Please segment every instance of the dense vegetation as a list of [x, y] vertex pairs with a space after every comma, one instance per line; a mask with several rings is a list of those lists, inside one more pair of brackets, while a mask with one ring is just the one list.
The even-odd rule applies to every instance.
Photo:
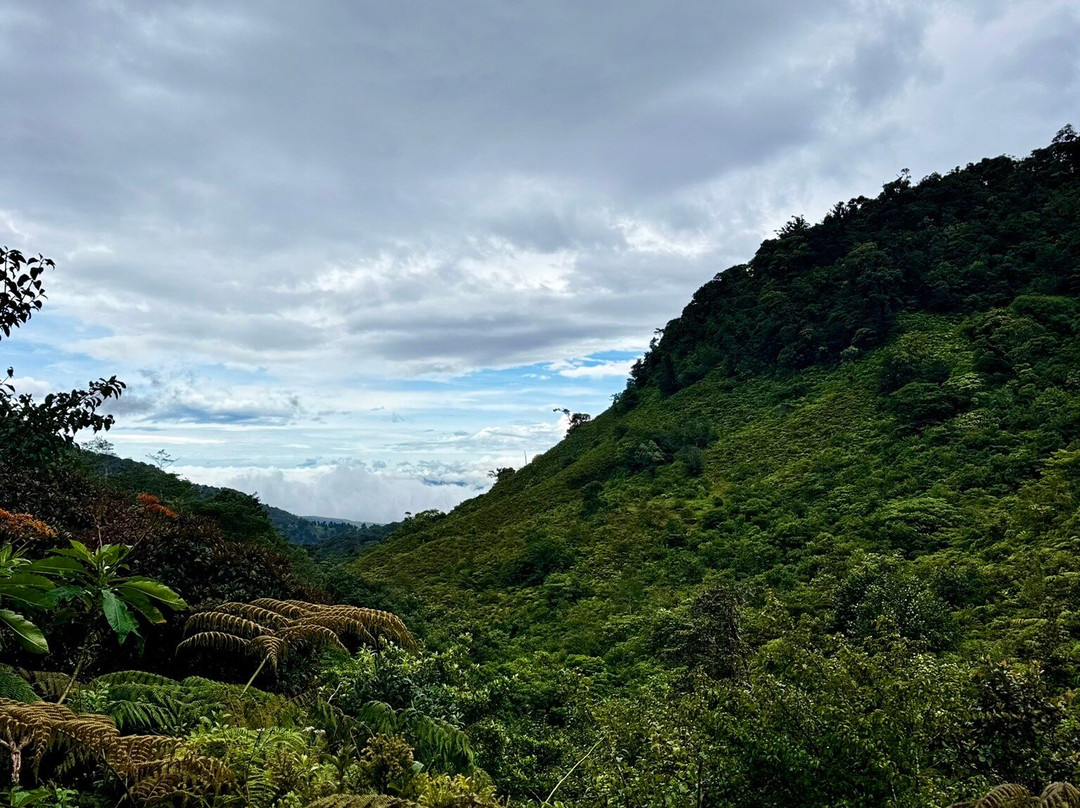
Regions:
[[[937, 806], [994, 792], [990, 805], [1026, 804], [1026, 793], [1080, 774], [1080, 299], [1080, 142], [1069, 128], [1027, 159], [997, 158], [913, 183], [904, 175], [875, 198], [840, 204], [817, 226], [794, 219], [748, 263], [719, 274], [659, 337], [611, 408], [519, 471], [500, 470], [493, 490], [447, 514], [419, 513], [341, 566], [290, 548], [258, 502], [235, 492], [207, 492], [145, 464], [117, 463], [72, 447], [71, 408], [81, 408], [82, 430], [109, 427], [96, 409], [123, 387], [92, 388], [49, 403], [51, 420], [33, 416], [45, 404], [3, 395], [2, 427], [17, 438], [0, 457], [0, 605], [39, 627], [49, 654], [5, 630], [0, 688], [0, 739], [23, 786], [9, 792], [12, 805], [201, 804], [259, 806], [473, 805], [690, 806]], [[108, 616], [104, 590], [122, 594], [131, 579], [161, 586], [159, 615], [130, 603], [134, 624]], [[110, 574], [80, 578], [60, 557]], [[1047, 798], [1068, 806], [1077, 794], [1058, 784]]]

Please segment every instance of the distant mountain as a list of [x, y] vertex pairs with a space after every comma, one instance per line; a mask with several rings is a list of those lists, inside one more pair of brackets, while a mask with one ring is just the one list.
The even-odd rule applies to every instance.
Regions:
[[354, 554], [362, 547], [382, 540], [391, 533], [398, 524], [380, 525], [349, 520], [309, 516], [299, 516], [275, 507], [264, 504], [263, 508], [276, 528], [292, 543], [306, 547], [315, 557], [331, 559], [346, 558]]
[[323, 516], [313, 515], [302, 515], [301, 518], [313, 522], [321, 523], [342, 524], [350, 525], [356, 527], [365, 527], [377, 524], [368, 522]]
[[291, 543], [305, 546], [317, 544], [341, 534], [355, 529], [355, 524], [342, 520], [318, 520], [296, 515], [276, 507], [264, 503], [263, 507], [272, 522]]
[[384, 524], [360, 524], [347, 531], [338, 532], [315, 544], [306, 545], [305, 549], [316, 559], [330, 561], [343, 561], [353, 558], [362, 550], [368, 549], [383, 541], [395, 531], [402, 524], [399, 522]]

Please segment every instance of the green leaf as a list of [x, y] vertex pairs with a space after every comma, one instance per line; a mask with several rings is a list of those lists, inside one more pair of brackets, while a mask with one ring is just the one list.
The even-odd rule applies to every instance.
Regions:
[[99, 549], [94, 555], [96, 561], [105, 567], [115, 568], [128, 555], [131, 550], [130, 546], [123, 544], [106, 544]]
[[48, 593], [34, 587], [5, 585], [0, 588], [0, 600], [7, 601], [15, 601], [33, 609], [49, 606]]
[[51, 580], [44, 576], [40, 575], [36, 575], [24, 572], [18, 572], [1, 581], [0, 582], [0, 593], [5, 585], [10, 584], [34, 588], [44, 591], [51, 590], [54, 586]]
[[21, 615], [6, 609], [0, 609], [0, 622], [8, 627], [15, 634], [20, 646], [34, 653], [47, 653], [49, 650], [47, 642], [42, 632], [30, 621]]
[[89, 594], [88, 590], [83, 587], [71, 585], [65, 585], [57, 587], [46, 594], [43, 599], [43, 604], [49, 607], [54, 607], [64, 602], [75, 599], [83, 598]]
[[85, 573], [85, 566], [75, 559], [58, 555], [54, 555], [34, 562], [30, 566], [30, 570], [47, 575], [51, 575], [63, 577], [70, 577], [71, 573], [81, 574]]
[[135, 590], [175, 610], [187, 609], [187, 603], [171, 588], [155, 580], [142, 577], [134, 577], [127, 580], [118, 588], [122, 590], [129, 589]]
[[72, 539], [70, 542], [72, 549], [68, 549], [57, 551], [62, 554], [71, 556], [73, 558], [80, 559], [88, 562], [93, 559], [93, 555], [84, 543]]
[[161, 611], [142, 593], [136, 590], [127, 588], [123, 585], [117, 588], [119, 593], [128, 606], [135, 609], [149, 621], [153, 623], [165, 623], [165, 618]]
[[109, 624], [117, 634], [119, 641], [122, 645], [129, 635], [133, 633], [138, 635], [136, 619], [123, 601], [111, 590], [106, 589], [102, 591], [104, 613]]

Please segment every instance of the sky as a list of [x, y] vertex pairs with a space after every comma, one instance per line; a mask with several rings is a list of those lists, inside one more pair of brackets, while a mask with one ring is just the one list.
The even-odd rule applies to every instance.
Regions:
[[178, 473], [194, 481], [238, 488], [296, 513], [382, 522], [431, 507], [446, 510], [489, 487], [489, 469], [521, 465], [562, 438], [567, 420], [556, 409], [600, 413], [623, 386], [632, 360], [713, 274], [753, 256], [756, 246], [795, 214], [817, 221], [835, 201], [875, 194], [905, 168], [916, 178], [998, 154], [1025, 155], [1080, 118], [1080, 5], [1073, 0], [848, 1], [557, 0], [157, 2], [0, 1], [0, 244], [53, 258], [46, 308], [0, 346], [0, 364], [14, 366], [19, 392], [43, 393], [115, 374], [128, 384], [109, 436], [118, 454], [139, 459], [165, 449]]

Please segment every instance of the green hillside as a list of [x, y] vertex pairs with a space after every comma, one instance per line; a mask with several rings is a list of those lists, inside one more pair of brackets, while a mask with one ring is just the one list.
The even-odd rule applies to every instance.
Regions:
[[1023, 609], [1023, 600], [1002, 598], [1032, 575], [1065, 574], [1070, 541], [1071, 464], [1080, 430], [1080, 321], [1073, 289], [1080, 276], [1080, 182], [1076, 142], [1066, 131], [1053, 146], [1023, 160], [996, 158], [912, 185], [902, 177], [875, 200], [852, 200], [812, 228], [797, 220], [764, 245], [750, 263], [719, 274], [663, 332], [613, 407], [483, 496], [464, 504], [446, 517], [419, 520], [355, 562], [357, 573], [500, 627], [524, 646], [602, 655], [639, 642], [644, 625], [710, 581], [738, 582], [753, 598], [778, 593], [794, 612], [827, 610], [837, 582], [868, 554], [901, 557], [948, 595], [965, 637], [979, 635]]
[[[819, 225], [793, 219], [746, 264], [721, 272], [662, 333], [609, 411], [575, 429], [559, 445], [448, 515], [424, 514], [351, 563], [351, 569], [389, 604], [427, 625], [434, 642], [453, 646], [466, 635], [476, 655], [508, 670], [531, 670], [561, 695], [531, 705], [529, 741], [550, 753], [561, 726], [593, 725], [601, 744], [567, 782], [584, 804], [680, 804], [688, 790], [715, 805], [933, 805], [1015, 779], [1034, 789], [1055, 778], [1076, 778], [1080, 749], [1073, 689], [1080, 685], [1080, 268], [1080, 140], [1067, 128], [1048, 146], [1023, 159], [993, 158], [914, 183], [903, 175], [875, 198], [839, 203]], [[588, 747], [584, 738], [552, 757], [565, 769]], [[524, 793], [530, 776], [509, 765], [503, 776]], [[585, 700], [564, 690], [575, 675], [592, 693]], [[578, 718], [550, 718], [553, 702]], [[543, 756], [527, 743], [514, 752]]]
[[[964, 637], [993, 637], [1014, 644], [1021, 635], [1000, 636], [994, 628], [1042, 606], [1048, 578], [1067, 590], [1080, 566], [1074, 519], [1080, 410], [1077, 344], [1073, 332], [1048, 329], [1047, 317], [1079, 313], [1072, 299], [1022, 296], [1009, 307], [974, 319], [1024, 339], [1014, 350], [1034, 351], [1031, 364], [1015, 373], [989, 376], [974, 369], [987, 362], [988, 341], [970, 321], [939, 315], [904, 315], [891, 344], [840, 366], [735, 381], [719, 371], [668, 398], [648, 390], [630, 413], [608, 412], [495, 490], [360, 557], [354, 567], [363, 574], [501, 627], [525, 646], [601, 655], [636, 646], [666, 608], [681, 604], [694, 590], [717, 581], [737, 583], [758, 602], [768, 593], [779, 594], [793, 612], [829, 610], [837, 586], [871, 554], [901, 558], [947, 600]], [[885, 380], [900, 367], [913, 367], [940, 380], [910, 383], [890, 392]], [[1036, 601], [1020, 595], [1038, 579]]]

